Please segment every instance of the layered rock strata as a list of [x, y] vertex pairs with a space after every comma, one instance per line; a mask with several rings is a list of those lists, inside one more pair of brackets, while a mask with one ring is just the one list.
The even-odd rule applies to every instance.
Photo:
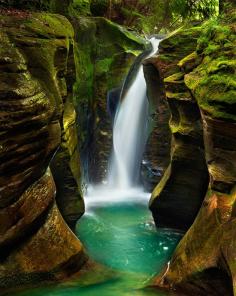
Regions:
[[64, 78], [66, 85], [65, 89], [66, 95], [63, 99], [63, 114], [60, 122], [62, 134], [61, 135], [61, 143], [50, 165], [56, 185], [57, 189], [56, 201], [62, 216], [73, 231], [75, 230], [75, 224], [84, 212], [85, 209], [82, 190], [82, 170], [79, 149], [79, 143], [77, 123], [76, 120], [77, 116], [74, 104], [74, 92], [73, 88], [76, 80], [76, 71], [74, 59], [74, 42], [70, 41], [69, 53], [65, 52], [66, 51], [60, 53], [59, 59], [63, 62], [63, 55], [65, 59], [65, 54], [68, 54], [67, 61], [67, 69], [63, 68], [63, 63], [61, 63], [61, 68], [58, 72], [60, 76], [60, 79]]
[[61, 141], [61, 128], [60, 123], [63, 110], [63, 101], [67, 97], [65, 80], [61, 73], [62, 68], [66, 71], [67, 57], [70, 41], [73, 37], [73, 30], [70, 24], [64, 17], [48, 14], [20, 12], [16, 14], [8, 11], [8, 15], [0, 15], [0, 34], [1, 38], [0, 57], [1, 78], [0, 83], [0, 195], [0, 288], [43, 280], [53, 280], [63, 278], [81, 267], [86, 260], [82, 245], [67, 226], [58, 210], [55, 200], [56, 188], [48, 166]]
[[183, 76], [184, 83], [196, 101], [201, 114], [204, 138], [205, 156], [210, 179], [206, 195], [196, 219], [178, 246], [167, 269], [154, 280], [157, 285], [174, 289], [185, 295], [236, 295], [236, 287], [235, 252], [236, 248], [235, 233], [236, 214], [235, 210], [236, 190], [236, 108], [236, 99], [235, 74], [236, 70], [235, 55], [235, 26], [231, 23], [235, 10], [228, 14], [227, 21], [210, 21], [203, 25], [201, 34], [195, 51], [179, 62], [179, 67]]
[[160, 83], [160, 88], [164, 81], [165, 94], [171, 114], [169, 125], [172, 133], [171, 161], [161, 180], [153, 191], [150, 203], [150, 208], [157, 226], [187, 230], [193, 222], [199, 210], [207, 189], [208, 183], [208, 173], [205, 161], [201, 120], [201, 116], [197, 104], [184, 82], [184, 76], [178, 64], [182, 58], [191, 53], [196, 46], [200, 30], [200, 27], [197, 26], [190, 29], [181, 29], [169, 36], [160, 43], [159, 50], [159, 54], [156, 59], [153, 59], [149, 62], [156, 67]]

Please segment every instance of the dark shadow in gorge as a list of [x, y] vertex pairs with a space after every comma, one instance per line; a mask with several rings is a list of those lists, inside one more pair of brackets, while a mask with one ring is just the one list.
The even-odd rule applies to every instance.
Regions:
[[[209, 177], [205, 159], [201, 117], [199, 109], [195, 101], [191, 99], [185, 100], [177, 100], [174, 98], [166, 98], [164, 93], [166, 90], [163, 79], [155, 63], [155, 57], [146, 61], [144, 67], [148, 90], [149, 98], [152, 102], [151, 106], [157, 106], [152, 110], [158, 110], [160, 114], [156, 114], [157, 121], [160, 125], [161, 116], [160, 109], [164, 110], [164, 116], [165, 120], [162, 123], [163, 134], [156, 135], [153, 142], [147, 146], [147, 150], [152, 148], [156, 153], [160, 153], [157, 159], [157, 163], [164, 160], [165, 168], [159, 173], [160, 177], [150, 202], [150, 206], [155, 222], [158, 227], [167, 227], [186, 231], [192, 224], [200, 208], [208, 186]], [[171, 142], [171, 151], [170, 148], [170, 139], [166, 146], [166, 140], [172, 133]], [[165, 154], [163, 158], [161, 146]], [[169, 159], [170, 161], [168, 168], [167, 167]], [[157, 132], [161, 132], [160, 127]]]
[[144, 150], [143, 160], [141, 168], [141, 175], [142, 181], [146, 190], [152, 192], [156, 185], [158, 184], [170, 162], [171, 133], [169, 126], [170, 114], [167, 103], [164, 99], [164, 87], [163, 82], [156, 68], [149, 61], [153, 59], [151, 58], [144, 61], [143, 66], [147, 87], [147, 96], [149, 103], [149, 113], [148, 126], [149, 133], [145, 151]]

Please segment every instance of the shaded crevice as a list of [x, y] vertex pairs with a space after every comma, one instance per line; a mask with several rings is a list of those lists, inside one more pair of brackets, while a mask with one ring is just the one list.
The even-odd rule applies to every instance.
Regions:
[[54, 200], [52, 199], [49, 204], [46, 210], [41, 213], [33, 222], [26, 227], [24, 229], [24, 233], [20, 232], [14, 239], [10, 239], [9, 241], [1, 243], [0, 246], [0, 264], [4, 263], [7, 259], [10, 254], [21, 247], [21, 245], [25, 245], [28, 240], [44, 225], [48, 217], [49, 212], [52, 210], [54, 204]]
[[145, 60], [143, 64], [144, 74], [147, 86], [147, 96], [149, 103], [149, 130], [151, 129], [147, 142], [143, 158], [141, 170], [141, 178], [145, 187], [148, 191], [152, 191], [156, 185], [161, 179], [170, 161], [171, 133], [169, 126], [170, 114], [164, 91], [164, 82], [158, 70], [152, 63], [152, 58]]

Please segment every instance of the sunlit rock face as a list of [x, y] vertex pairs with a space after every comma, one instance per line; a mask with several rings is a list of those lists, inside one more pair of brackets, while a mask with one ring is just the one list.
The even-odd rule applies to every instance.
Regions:
[[187, 295], [236, 295], [236, 271], [235, 267], [236, 245], [235, 237], [236, 217], [235, 205], [236, 195], [236, 108], [236, 100], [235, 75], [236, 67], [234, 59], [235, 37], [235, 26], [230, 24], [232, 15], [228, 15], [228, 23], [221, 23], [209, 22], [202, 27], [202, 33], [198, 41], [198, 45], [195, 51], [179, 62], [185, 85], [190, 91], [196, 101], [201, 114], [204, 138], [205, 157], [210, 178], [207, 192], [198, 215], [192, 226], [179, 244], [173, 256], [168, 269], [155, 280], [155, 284], [167, 287], [171, 287], [181, 291]]
[[197, 26], [186, 30], [181, 29], [177, 32], [169, 36], [160, 43], [159, 50], [159, 54], [156, 58], [149, 62], [156, 67], [158, 79], [160, 80], [160, 87], [164, 88], [166, 97], [171, 114], [169, 125], [172, 133], [171, 161], [161, 180], [153, 191], [150, 206], [155, 222], [157, 226], [181, 229], [186, 230], [191, 226], [199, 210], [207, 189], [208, 183], [208, 173], [204, 153], [201, 117], [197, 103], [191, 95], [184, 82], [183, 76], [178, 65], [179, 61], [195, 49], [200, 31], [200, 27]]
[[42, 280], [62, 278], [79, 268], [84, 263], [85, 259], [81, 243], [77, 240], [65, 223], [55, 203], [56, 188], [51, 174], [48, 168], [49, 163], [61, 141], [61, 131], [60, 122], [63, 110], [63, 102], [67, 96], [65, 79], [61, 73], [66, 70], [67, 56], [70, 40], [73, 36], [73, 30], [67, 20], [63, 17], [46, 14], [14, 13], [14, 15], [0, 16], [0, 35], [1, 39], [0, 52], [0, 131], [0, 252], [0, 288]]

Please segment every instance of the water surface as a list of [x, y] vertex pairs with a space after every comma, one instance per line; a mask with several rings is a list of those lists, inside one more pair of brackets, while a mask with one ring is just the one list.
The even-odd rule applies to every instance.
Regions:
[[95, 278], [95, 284], [80, 280], [47, 287], [42, 287], [16, 293], [10, 295], [15, 296], [132, 296], [166, 296], [167, 294], [161, 291], [143, 290], [150, 278], [156, 273], [160, 271], [169, 260], [173, 251], [181, 237], [181, 234], [168, 230], [156, 230], [152, 218], [151, 214], [147, 208], [147, 197], [135, 196], [133, 191], [133, 198], [129, 195], [109, 201], [109, 196], [104, 196], [107, 202], [98, 197], [97, 199], [93, 197], [92, 202], [87, 199], [88, 204], [87, 213], [77, 222], [76, 233], [82, 242], [91, 258], [107, 267], [111, 270], [111, 276], [96, 283], [96, 274], [91, 273], [85, 276]]

